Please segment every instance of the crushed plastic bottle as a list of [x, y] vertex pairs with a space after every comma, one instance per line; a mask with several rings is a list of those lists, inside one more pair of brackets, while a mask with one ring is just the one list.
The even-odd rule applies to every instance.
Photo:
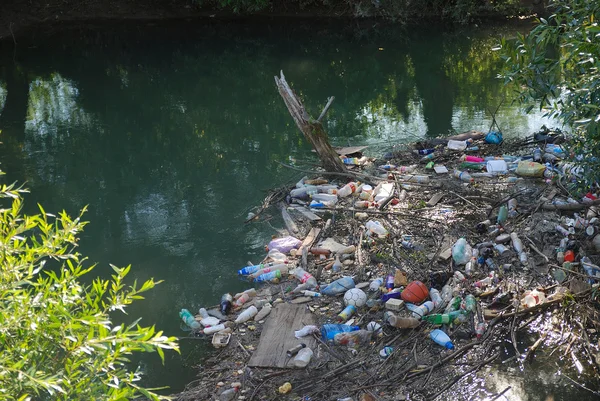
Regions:
[[317, 287], [317, 282], [315, 278], [311, 274], [307, 272], [303, 269], [299, 267], [297, 267], [291, 271], [290, 270], [290, 274], [295, 276], [302, 283], [296, 287], [291, 293], [296, 293], [304, 290], [308, 290], [313, 289]]
[[355, 182], [350, 182], [343, 187], [338, 190], [337, 191], [337, 196], [342, 198], [350, 195], [356, 191], [357, 185]]
[[341, 324], [324, 324], [321, 328], [321, 334], [323, 341], [328, 342], [332, 342], [336, 334], [342, 333], [360, 330], [360, 326], [352, 326]]
[[[297, 330], [295, 332], [295, 337], [297, 338], [301, 338], [309, 335], [314, 333], [318, 333], [320, 329], [316, 326], [312, 325], [307, 325], [302, 328], [303, 329]], [[324, 339], [325, 341], [325, 336]]]
[[351, 276], [345, 276], [336, 280], [329, 284], [324, 288], [321, 289], [321, 292], [323, 295], [332, 296], [338, 295], [346, 292], [347, 290], [355, 287], [355, 283]]
[[371, 339], [373, 332], [365, 330], [358, 330], [352, 331], [339, 333], [335, 335], [333, 340], [335, 345], [341, 345], [351, 347], [357, 347], [361, 345], [365, 345], [369, 343]]

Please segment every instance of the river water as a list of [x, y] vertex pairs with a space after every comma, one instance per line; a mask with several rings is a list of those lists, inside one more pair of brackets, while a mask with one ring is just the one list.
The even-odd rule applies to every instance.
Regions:
[[[34, 212], [38, 201], [48, 211], [65, 210], [72, 214], [89, 205], [80, 251], [99, 263], [95, 273], [107, 277], [111, 271], [108, 264], [133, 265], [131, 278], [165, 280], [129, 311], [131, 316], [143, 316], [142, 324], [155, 324], [169, 335], [185, 336], [179, 325], [178, 310], [216, 304], [222, 293], [244, 289], [248, 285], [238, 280], [234, 271], [248, 261], [259, 261], [264, 255], [264, 245], [281, 225], [276, 218], [266, 223], [243, 225], [249, 209], [261, 203], [267, 188], [300, 178], [297, 174], [278, 163], [315, 162], [311, 149], [296, 128], [275, 88], [273, 77], [282, 69], [313, 115], [317, 115], [329, 96], [336, 96], [325, 125], [334, 145], [369, 145], [372, 155], [416, 139], [475, 129], [488, 131], [494, 114], [505, 136], [524, 136], [549, 123], [539, 112], [525, 116], [496, 77], [502, 62], [491, 50], [500, 33], [511, 34], [515, 29], [503, 26], [485, 30], [444, 31], [427, 27], [406, 29], [377, 23], [280, 21], [226, 22], [212, 20], [160, 24], [128, 23], [29, 31], [18, 38], [0, 41], [0, 126], [2, 130], [1, 161], [10, 181], [26, 182], [31, 191], [26, 209]], [[514, 390], [506, 394], [509, 400], [546, 400], [548, 395], [585, 399], [589, 395], [555, 378], [555, 367], [524, 373], [500, 368], [473, 381], [473, 387], [487, 381], [490, 393], [512, 385]], [[175, 392], [194, 379], [194, 369], [210, 349], [203, 342], [182, 341], [182, 356], [168, 354], [164, 368], [155, 354], [140, 361], [152, 386], [168, 385]]]

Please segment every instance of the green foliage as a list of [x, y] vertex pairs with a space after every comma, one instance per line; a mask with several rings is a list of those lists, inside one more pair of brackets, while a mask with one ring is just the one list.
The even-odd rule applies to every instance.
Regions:
[[124, 313], [127, 306], [158, 283], [151, 280], [126, 288], [124, 280], [130, 269], [113, 267], [114, 273], [110, 280], [94, 279], [90, 285], [83, 284], [81, 279], [95, 267], [84, 265], [85, 259], [75, 251], [79, 235], [86, 223], [81, 220], [82, 214], [73, 219], [63, 212], [56, 216], [47, 212], [39, 205], [40, 214], [22, 215], [24, 189], [13, 185], [0, 187], [0, 235], [1, 252], [0, 289], [0, 342], [2, 349], [0, 356], [0, 400], [128, 400], [141, 395], [153, 400], [164, 399], [139, 385], [141, 373], [130, 369], [128, 356], [137, 352], [157, 352], [164, 362], [163, 349], [179, 350], [175, 339], [165, 336], [153, 327], [140, 327], [136, 321], [129, 326], [113, 324], [113, 315], [118, 311]]
[[499, 0], [492, 2], [480, 0], [422, 0], [418, 1], [410, 0], [300, 0], [280, 2], [272, 0], [194, 0], [196, 4], [206, 7], [213, 7], [230, 10], [236, 13], [251, 13], [271, 9], [286, 11], [303, 10], [315, 10], [316, 14], [332, 12], [336, 15], [348, 15], [361, 18], [366, 17], [381, 17], [403, 21], [424, 18], [437, 18], [465, 24], [473, 20], [476, 16], [487, 15], [510, 15], [521, 11], [521, 2], [517, 0]]
[[580, 184], [585, 187], [600, 179], [600, 27], [596, 19], [600, 16], [600, 2], [583, 0], [556, 0], [551, 3], [553, 13], [548, 19], [540, 18], [529, 34], [519, 36], [513, 41], [503, 39], [501, 45], [502, 55], [506, 62], [503, 74], [506, 83], [515, 83], [521, 103], [530, 103], [535, 102], [550, 115], [573, 130], [573, 139], [570, 145], [570, 153], [574, 155], [587, 155], [583, 160], [575, 159], [586, 171], [585, 178]]

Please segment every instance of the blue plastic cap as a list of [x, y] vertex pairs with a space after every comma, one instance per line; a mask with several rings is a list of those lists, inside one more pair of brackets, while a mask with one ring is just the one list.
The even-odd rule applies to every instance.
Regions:
[[448, 350], [453, 350], [455, 348], [452, 342], [448, 341], [450, 342], [448, 342], [445, 344], [445, 348], [450, 349]]

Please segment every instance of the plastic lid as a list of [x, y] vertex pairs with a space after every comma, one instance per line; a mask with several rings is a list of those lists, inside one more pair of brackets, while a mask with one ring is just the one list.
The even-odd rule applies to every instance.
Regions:
[[450, 350], [453, 350], [454, 348], [454, 346], [452, 342], [448, 341], [447, 343], [446, 341], [445, 348], [446, 348]]

